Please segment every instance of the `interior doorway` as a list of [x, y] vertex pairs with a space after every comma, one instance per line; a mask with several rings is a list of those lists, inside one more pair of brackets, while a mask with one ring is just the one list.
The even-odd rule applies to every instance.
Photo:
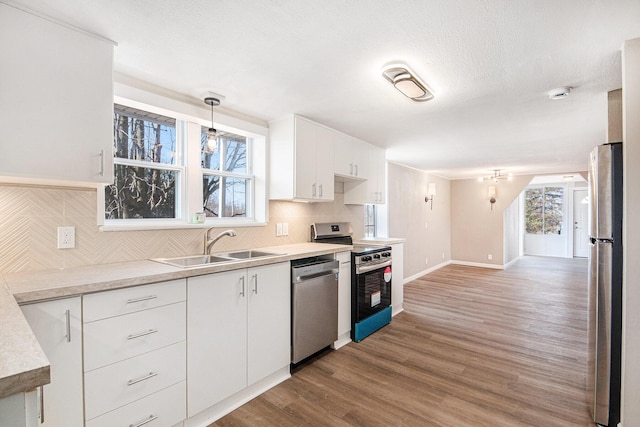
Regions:
[[586, 197], [587, 187], [586, 181], [579, 173], [568, 175], [552, 175], [536, 176], [523, 191], [521, 195], [522, 203], [522, 233], [523, 237], [522, 254], [527, 255], [561, 257], [568, 258], [588, 256], [587, 223], [588, 207], [583, 207], [582, 200]]
[[589, 254], [588, 227], [588, 207], [587, 190], [581, 189], [574, 190], [573, 205], [573, 257], [587, 258]]

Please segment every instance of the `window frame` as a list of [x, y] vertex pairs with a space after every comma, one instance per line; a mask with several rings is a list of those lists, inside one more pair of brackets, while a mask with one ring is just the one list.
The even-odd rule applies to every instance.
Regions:
[[121, 83], [114, 82], [115, 94], [113, 103], [176, 119], [176, 139], [183, 142], [176, 142], [176, 165], [180, 158], [181, 166], [174, 165], [145, 162], [144, 167], [179, 171], [176, 178], [176, 218], [146, 218], [105, 220], [105, 190], [97, 190], [97, 222], [101, 231], [149, 230], [220, 227], [267, 226], [268, 204], [266, 183], [267, 171], [268, 125], [257, 119], [249, 121], [243, 118], [216, 113], [214, 125], [217, 129], [247, 137], [248, 149], [247, 169], [252, 174], [251, 194], [247, 195], [247, 202], [250, 206], [252, 215], [245, 217], [233, 217], [207, 218], [204, 223], [193, 223], [194, 213], [202, 211], [204, 201], [202, 188], [204, 174], [201, 165], [201, 148], [200, 144], [201, 128], [210, 126], [210, 112], [205, 105], [196, 107], [193, 102], [187, 102], [171, 98]]

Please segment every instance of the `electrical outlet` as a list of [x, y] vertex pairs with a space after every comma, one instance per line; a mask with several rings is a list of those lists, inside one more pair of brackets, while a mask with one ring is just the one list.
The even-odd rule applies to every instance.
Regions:
[[75, 248], [75, 227], [71, 226], [65, 227], [57, 227], [57, 234], [58, 238], [57, 241], [57, 249]]
[[442, 253], [441, 255], [442, 259], [445, 259], [445, 253]]
[[283, 235], [283, 224], [281, 223], [277, 223], [276, 226], [276, 236], [279, 237]]
[[487, 258], [488, 260], [492, 260], [492, 254], [488, 254]]

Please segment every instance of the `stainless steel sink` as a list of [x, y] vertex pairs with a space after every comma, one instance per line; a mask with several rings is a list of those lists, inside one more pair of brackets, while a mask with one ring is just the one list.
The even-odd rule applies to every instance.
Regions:
[[224, 253], [216, 254], [218, 256], [222, 257], [226, 257], [236, 259], [246, 259], [262, 257], [275, 256], [281, 255], [283, 254], [254, 250], [243, 250], [245, 251], [240, 251]]
[[277, 256], [283, 254], [262, 251], [250, 250], [246, 250], [244, 251], [240, 251], [224, 253], [218, 253], [211, 255], [195, 255], [182, 257], [166, 258], [158, 258], [152, 260], [154, 261], [183, 268], [196, 267], [228, 262], [233, 262], [262, 257]]
[[153, 261], [159, 262], [183, 268], [209, 265], [226, 262], [230, 262], [237, 261], [237, 259], [231, 258], [215, 255], [195, 255], [191, 256], [170, 258], [163, 258], [153, 259]]

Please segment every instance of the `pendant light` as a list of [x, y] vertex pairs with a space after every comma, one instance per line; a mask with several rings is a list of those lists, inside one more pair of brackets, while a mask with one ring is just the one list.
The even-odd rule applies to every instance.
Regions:
[[211, 106], [211, 127], [207, 131], [207, 146], [210, 151], [216, 151], [218, 147], [217, 138], [217, 131], [214, 127], [213, 114], [213, 107], [221, 104], [218, 98], [211, 97], [207, 97], [203, 100], [206, 104]]

